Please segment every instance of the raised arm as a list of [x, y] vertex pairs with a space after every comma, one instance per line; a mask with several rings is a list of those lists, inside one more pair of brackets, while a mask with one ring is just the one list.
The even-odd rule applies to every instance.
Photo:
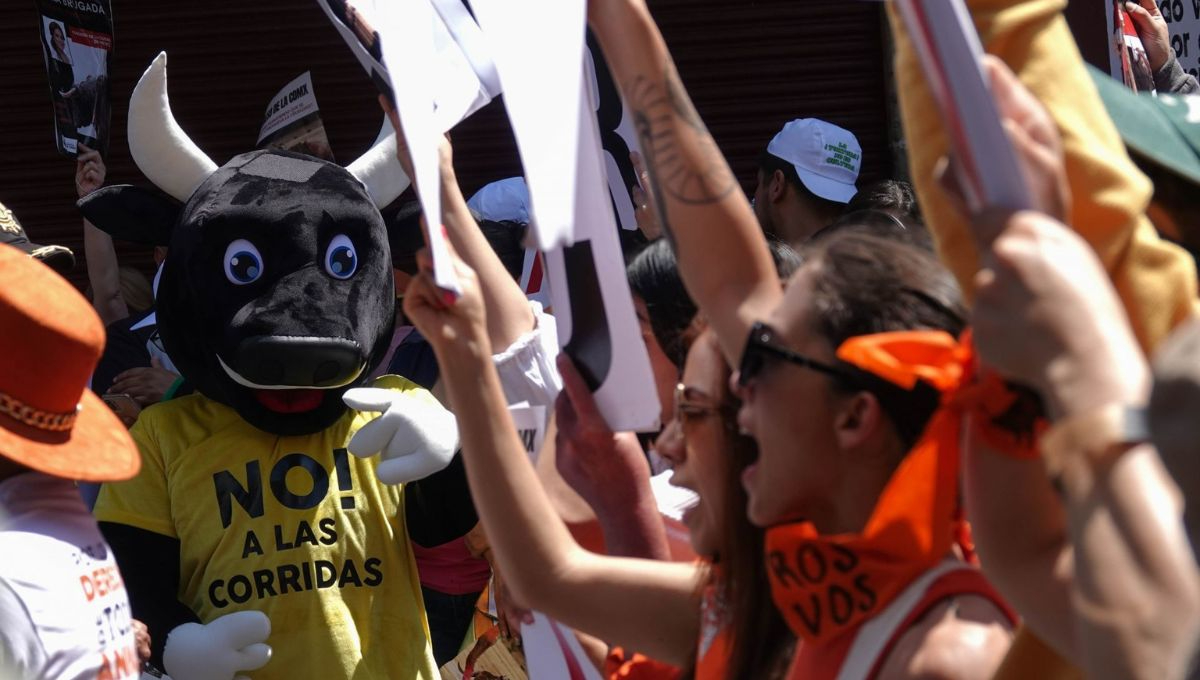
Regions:
[[[119, 265], [111, 236], [96, 227], [84, 218], [84, 250], [88, 276], [93, 293], [93, 305], [101, 319], [106, 326], [129, 315], [129, 311], [120, 291]], [[106, 175], [106, 167], [100, 153], [80, 144], [75, 179], [77, 194], [80, 199], [103, 187]]]
[[[471, 213], [461, 192], [453, 166], [452, 148], [448, 138], [442, 137], [439, 141], [439, 169], [443, 220], [449, 240], [464, 262], [477, 273], [488, 315], [488, 335], [491, 346], [502, 350], [535, 327], [534, 315], [524, 294], [487, 241]], [[396, 130], [398, 139], [398, 157], [406, 173], [416, 181], [407, 147], [403, 142], [403, 131], [396, 112], [382, 96], [380, 102]], [[430, 223], [426, 215], [428, 229], [438, 228], [436, 220]]]
[[694, 108], [682, 84], [665, 43], [643, 0], [596, 0], [588, 4], [589, 19], [621, 91], [633, 115], [662, 228], [675, 247], [681, 273], [687, 289], [714, 328], [728, 362], [737, 366], [750, 326], [773, 309], [783, 294], [767, 246], [752, 210], [722, 154]]
[[[965, 475], [978, 481], [967, 489], [974, 522], [980, 526], [979, 543], [984, 565], [1034, 627], [1094, 677], [1182, 678], [1200, 629], [1200, 575], [1183, 527], [1181, 497], [1153, 447], [1123, 426], [1129, 410], [1146, 406], [1150, 375], [1120, 304], [1097, 258], [1082, 239], [1058, 222], [1034, 213], [1021, 213], [1006, 220], [1001, 235], [985, 255], [986, 273], [980, 276], [974, 320], [981, 357], [1010, 379], [1037, 387], [1055, 424], [1041, 442], [1046, 467], [1063, 494], [1059, 502], [1048, 498], [1046, 477], [1035, 478], [1031, 466], [1041, 462], [970, 460]], [[984, 506], [971, 493], [1008, 482], [1025, 484], [995, 490], [1008, 495], [1008, 507]], [[993, 469], [1022, 467], [1023, 474], [981, 480], [981, 461]], [[1044, 528], [1065, 518], [1065, 532], [1058, 535]], [[1001, 520], [1021, 530], [994, 531]], [[1044, 574], [1051, 558], [1056, 568], [1049, 582]]]
[[472, 493], [496, 560], [500, 565], [517, 600], [610, 643], [626, 645], [666, 662], [683, 663], [692, 657], [699, 629], [699, 603], [696, 594], [700, 572], [695, 566], [599, 556], [583, 550], [572, 539], [540, 485], [508, 413], [498, 374], [493, 366], [482, 297], [475, 274], [460, 264], [458, 272], [465, 293], [449, 307], [433, 282], [429, 258], [422, 253], [420, 271], [405, 295], [405, 312], [434, 346], [454, 413], [458, 418], [462, 448]]

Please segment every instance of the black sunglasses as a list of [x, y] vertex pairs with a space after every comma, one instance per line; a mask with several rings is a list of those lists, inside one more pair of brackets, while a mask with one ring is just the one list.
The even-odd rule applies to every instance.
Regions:
[[780, 359], [822, 373], [851, 384], [857, 382], [852, 374], [844, 369], [809, 358], [784, 347], [776, 342], [777, 333], [769, 326], [761, 322], [756, 322], [752, 327], [740, 362], [738, 382], [742, 386], [746, 386], [756, 379], [771, 360]]

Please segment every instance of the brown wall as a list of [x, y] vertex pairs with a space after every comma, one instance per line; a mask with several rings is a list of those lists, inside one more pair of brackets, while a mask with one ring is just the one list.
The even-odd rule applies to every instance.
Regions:
[[[135, 81], [159, 50], [169, 51], [169, 89], [177, 119], [194, 140], [219, 163], [253, 147], [267, 100], [286, 82], [309, 69], [334, 152], [342, 164], [353, 160], [373, 140], [382, 119], [371, 85], [319, 8], [311, 1], [178, 0], [174, 2], [112, 0], [116, 22], [116, 50], [112, 66], [113, 132], [109, 162], [109, 183], [145, 183], [129, 157], [124, 134], [127, 101]], [[865, 178], [878, 178], [889, 172], [882, 39], [878, 4], [831, 0], [657, 0], [651, 3], [698, 109], [744, 184], [752, 189], [755, 157], [774, 133], [790, 118], [816, 116], [843, 125], [858, 134], [865, 151]], [[49, 95], [40, 48], [37, 13], [31, 0], [0, 2], [0, 25], [6, 28], [0, 50], [0, 200], [14, 210], [35, 241], [68, 245], [82, 257], [81, 228], [74, 206], [73, 161], [55, 154]], [[520, 173], [520, 166], [502, 110], [495, 103], [455, 130], [456, 161], [467, 195], [487, 182]], [[122, 245], [123, 261], [149, 267], [147, 250]], [[81, 286], [86, 280], [82, 260], [73, 277]]]

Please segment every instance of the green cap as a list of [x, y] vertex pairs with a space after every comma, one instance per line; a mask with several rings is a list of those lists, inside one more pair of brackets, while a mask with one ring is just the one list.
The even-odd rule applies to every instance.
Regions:
[[1167, 95], [1137, 94], [1103, 72], [1089, 65], [1089, 71], [1107, 110], [1130, 151], [1195, 184], [1200, 184], [1200, 95], [1177, 96]]

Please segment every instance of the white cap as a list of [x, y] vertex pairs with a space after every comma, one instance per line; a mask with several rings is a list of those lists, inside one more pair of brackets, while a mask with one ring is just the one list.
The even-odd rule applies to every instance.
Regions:
[[862, 149], [853, 133], [830, 123], [817, 119], [793, 119], [772, 139], [767, 148], [769, 153], [792, 164], [804, 186], [817, 196], [834, 202], [847, 203], [857, 192], [856, 182], [861, 169]]
[[525, 224], [530, 224], [529, 209], [529, 195], [524, 178], [519, 176], [496, 181], [486, 185], [477, 192], [467, 201], [468, 207], [484, 219], [498, 222], [509, 221]]

